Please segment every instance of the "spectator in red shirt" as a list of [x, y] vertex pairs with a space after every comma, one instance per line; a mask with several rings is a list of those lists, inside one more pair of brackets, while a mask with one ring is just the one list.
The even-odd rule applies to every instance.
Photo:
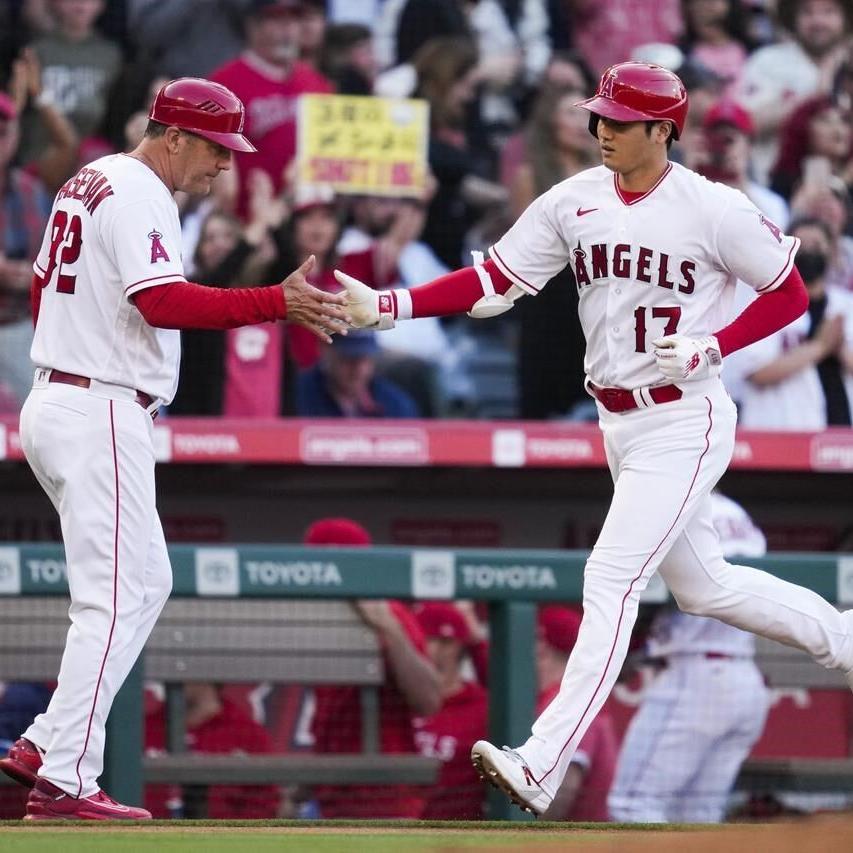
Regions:
[[[413, 717], [430, 715], [437, 711], [441, 701], [438, 675], [426, 652], [426, 643], [418, 622], [409, 610], [399, 601], [361, 600], [354, 603], [363, 620], [375, 630], [382, 645], [386, 679], [380, 690], [380, 748], [383, 753], [416, 753]], [[403, 785], [318, 787], [315, 791], [323, 818], [419, 818], [424, 806], [424, 796], [419, 788]], [[361, 751], [361, 717], [358, 687], [330, 686], [315, 689], [316, 709], [313, 725], [316, 753], [357, 753]], [[326, 518], [311, 524], [304, 537], [306, 544], [321, 546], [367, 546], [371, 541], [368, 532], [358, 523], [346, 518]]]
[[[185, 685], [187, 740], [187, 751], [198, 753], [229, 754], [269, 754], [273, 752], [270, 735], [244, 708], [222, 694], [220, 688], [210, 683], [189, 683]], [[270, 819], [277, 817], [280, 798], [279, 787], [272, 785], [240, 786], [217, 785], [208, 787], [206, 814], [185, 815], [217, 819]], [[166, 818], [183, 809], [179, 792], [173, 786], [153, 785], [145, 788], [145, 806], [156, 818]], [[151, 702], [146, 714], [145, 737], [146, 752], [162, 751], [165, 747], [165, 717], [163, 703]]]
[[[608, 820], [607, 796], [613, 780], [618, 754], [618, 745], [613, 724], [606, 710], [602, 710], [590, 726], [579, 745], [560, 788], [552, 804], [543, 815], [545, 819], [570, 821], [603, 822]], [[536, 662], [539, 691], [536, 708], [537, 716], [541, 714], [557, 694], [570, 653], [576, 642], [581, 622], [581, 615], [572, 609], [558, 605], [547, 605], [540, 609], [538, 617], [538, 635], [536, 647]]]
[[484, 799], [484, 789], [470, 761], [470, 744], [487, 736], [488, 697], [484, 688], [479, 683], [463, 680], [462, 668], [472, 637], [464, 617], [452, 603], [426, 603], [416, 610], [416, 616], [426, 638], [428, 652], [438, 671], [441, 682], [442, 706], [433, 716], [415, 719], [415, 740], [421, 755], [441, 759], [442, 766], [437, 785], [429, 791], [422, 819], [468, 820], [481, 818]]
[[330, 93], [332, 89], [330, 82], [308, 65], [298, 60], [304, 4], [300, 0], [251, 0], [246, 21], [247, 50], [238, 58], [222, 66], [213, 73], [212, 79], [225, 85], [243, 101], [246, 111], [246, 124], [243, 132], [258, 150], [251, 158], [237, 152], [234, 159], [240, 183], [237, 205], [237, 213], [242, 217], [248, 210], [248, 198], [244, 179], [249, 169], [260, 168], [270, 175], [276, 192], [282, 191], [286, 182], [284, 171], [296, 153], [296, 114], [298, 96], [307, 93]]

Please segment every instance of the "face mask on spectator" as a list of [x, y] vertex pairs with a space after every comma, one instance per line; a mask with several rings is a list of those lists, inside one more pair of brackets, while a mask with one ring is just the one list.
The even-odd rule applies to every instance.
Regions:
[[797, 253], [796, 262], [796, 266], [802, 277], [805, 282], [810, 283], [820, 279], [824, 274], [827, 268], [828, 260], [827, 256], [821, 251], [801, 251]]

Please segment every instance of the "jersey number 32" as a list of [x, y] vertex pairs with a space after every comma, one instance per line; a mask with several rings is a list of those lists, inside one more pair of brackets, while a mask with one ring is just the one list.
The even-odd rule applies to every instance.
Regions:
[[49, 257], [44, 278], [44, 288], [50, 285], [54, 272], [58, 270], [57, 285], [57, 292], [73, 294], [75, 292], [76, 276], [62, 273], [63, 265], [69, 265], [74, 263], [79, 259], [82, 243], [82, 222], [80, 216], [75, 214], [70, 216], [66, 211], [60, 209], [55, 212], [50, 228], [51, 240], [49, 251]]

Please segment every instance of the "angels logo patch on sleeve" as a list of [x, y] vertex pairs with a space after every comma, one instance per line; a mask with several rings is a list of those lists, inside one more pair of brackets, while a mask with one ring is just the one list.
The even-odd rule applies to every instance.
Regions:
[[150, 254], [150, 263], [153, 264], [160, 260], [170, 261], [169, 255], [162, 243], [162, 234], [155, 229], [148, 233], [148, 237], [151, 241]]
[[778, 243], [782, 243], [782, 230], [770, 220], [761, 213], [760, 218], [761, 224], [767, 228], [772, 234]]

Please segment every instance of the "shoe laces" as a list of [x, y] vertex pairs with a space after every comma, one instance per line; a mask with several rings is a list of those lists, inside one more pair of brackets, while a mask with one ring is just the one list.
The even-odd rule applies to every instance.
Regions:
[[91, 799], [101, 802], [106, 802], [113, 805], [120, 805], [119, 803], [105, 792], [103, 790], [99, 790], [97, 793], [90, 798]]

